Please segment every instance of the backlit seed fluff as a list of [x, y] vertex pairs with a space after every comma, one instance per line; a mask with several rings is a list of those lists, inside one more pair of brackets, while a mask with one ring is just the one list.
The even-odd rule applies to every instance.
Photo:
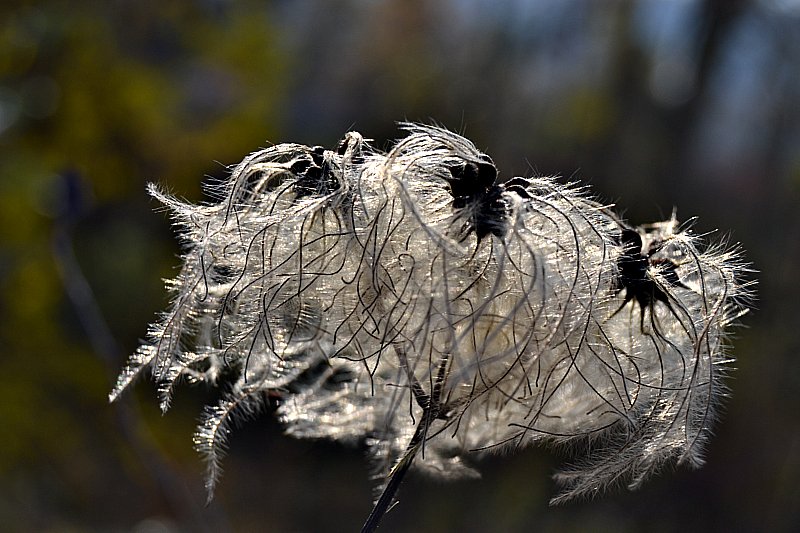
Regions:
[[582, 443], [583, 454], [557, 476], [564, 490], [554, 501], [593, 494], [618, 481], [634, 487], [665, 462], [699, 465], [723, 386], [725, 367], [731, 360], [726, 338], [734, 321], [745, 312], [751, 293], [737, 249], [705, 244], [675, 219], [633, 228], [581, 188], [549, 178], [515, 178], [500, 182], [493, 161], [465, 138], [439, 128], [404, 123], [407, 135], [386, 154], [374, 149], [356, 132], [348, 133], [335, 150], [286, 143], [253, 153], [233, 169], [230, 179], [212, 191], [216, 204], [187, 205], [152, 186], [150, 192], [170, 209], [184, 245], [183, 269], [169, 284], [173, 304], [148, 331], [147, 340], [130, 359], [111, 395], [112, 401], [146, 368], [158, 383], [162, 408], [166, 411], [177, 381], [208, 382], [225, 390], [221, 403], [207, 408], [194, 445], [208, 460], [207, 490], [213, 493], [231, 418], [253, 414], [271, 401], [288, 433], [298, 438], [323, 438], [367, 444], [382, 484], [402, 465], [446, 477], [474, 476], [476, 458], [488, 452], [519, 449], [534, 443]]

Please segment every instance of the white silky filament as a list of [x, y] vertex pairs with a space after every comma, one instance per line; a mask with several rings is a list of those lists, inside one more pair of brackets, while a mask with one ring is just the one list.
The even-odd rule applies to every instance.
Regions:
[[581, 190], [547, 178], [517, 178], [498, 184], [494, 164], [465, 138], [439, 128], [404, 124], [409, 135], [385, 154], [372, 149], [359, 134], [350, 132], [335, 151], [285, 143], [253, 154], [235, 168], [229, 181], [214, 193], [222, 199], [213, 205], [187, 205], [151, 187], [151, 193], [171, 209], [186, 246], [183, 269], [169, 287], [175, 297], [171, 309], [149, 330], [147, 341], [131, 358], [110, 397], [114, 399], [147, 367], [157, 381], [165, 411], [178, 379], [218, 383], [228, 391], [220, 404], [208, 409], [194, 442], [209, 461], [207, 488], [213, 493], [231, 415], [249, 416], [271, 399], [278, 402], [278, 415], [290, 435], [368, 443], [382, 480], [402, 461], [413, 461], [413, 467], [446, 476], [475, 475], [470, 459], [491, 451], [520, 448], [533, 443], [585, 441], [591, 453], [557, 476], [565, 491], [553, 501], [593, 494], [617, 480], [636, 486], [657, 467], [668, 460], [698, 465], [719, 397], [724, 364], [730, 361], [724, 340], [733, 321], [745, 311], [750, 293], [737, 252], [718, 247], [705, 248], [674, 220], [634, 229]]

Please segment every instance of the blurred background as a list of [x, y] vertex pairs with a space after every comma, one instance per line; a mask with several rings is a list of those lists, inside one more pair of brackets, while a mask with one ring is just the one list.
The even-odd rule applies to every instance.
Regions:
[[737, 362], [728, 382], [731, 392], [701, 470], [669, 469], [636, 492], [614, 491], [594, 501], [547, 507], [555, 488], [550, 476], [564, 455], [541, 448], [483, 461], [483, 480], [447, 483], [412, 477], [401, 490], [401, 504], [387, 516], [381, 531], [789, 531], [800, 524], [800, 285], [800, 0], [532, 0], [132, 1], [4, 2], [0, 10], [0, 497], [0, 529], [7, 531], [357, 531], [371, 508], [370, 470], [359, 449], [288, 439], [268, 414], [234, 432], [216, 500], [204, 507], [203, 463], [192, 449], [191, 435], [209, 391], [183, 386], [167, 416], [159, 415], [154, 387], [144, 379], [116, 405], [106, 403], [115, 376], [167, 299], [161, 279], [175, 275], [179, 248], [166, 217], [144, 191], [152, 180], [193, 201], [204, 200], [201, 183], [226, 177], [228, 167], [260, 147], [286, 141], [331, 147], [352, 128], [384, 147], [400, 136], [395, 120], [434, 121], [464, 134], [495, 159], [501, 175], [557, 174], [589, 183], [602, 199], [615, 203], [633, 224], [667, 218], [675, 205], [680, 220], [699, 215], [696, 232], [719, 230], [742, 244], [758, 273], [759, 308], [745, 319], [735, 338]]

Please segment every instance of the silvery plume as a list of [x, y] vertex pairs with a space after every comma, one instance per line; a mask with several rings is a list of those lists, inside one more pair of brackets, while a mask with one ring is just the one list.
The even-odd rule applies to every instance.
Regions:
[[750, 294], [738, 252], [723, 245], [706, 246], [675, 218], [640, 228], [631, 226], [580, 188], [543, 177], [515, 178], [499, 183], [494, 162], [465, 138], [437, 127], [403, 124], [408, 135], [385, 154], [373, 148], [357, 133], [349, 132], [335, 150], [286, 143], [253, 153], [233, 169], [230, 179], [211, 191], [218, 202], [205, 205], [186, 204], [151, 186], [150, 192], [170, 209], [185, 247], [182, 272], [167, 285], [174, 299], [121, 374], [111, 396], [112, 401], [146, 368], [158, 384], [162, 409], [167, 410], [175, 385], [181, 380], [214, 384], [226, 391], [220, 403], [208, 408], [193, 441], [208, 460], [207, 488], [212, 495], [231, 419], [255, 414], [268, 402], [277, 402], [277, 414], [290, 436], [364, 443], [372, 456], [382, 492], [372, 519], [377, 524], [409, 467], [449, 478], [477, 475], [473, 461], [488, 452], [514, 450], [536, 443], [581, 443], [584, 455], [556, 476], [564, 490], [553, 502], [592, 494], [620, 481], [633, 488], [664, 463], [702, 464], [702, 449], [724, 388], [721, 380], [731, 359], [725, 339], [733, 322], [746, 310]]

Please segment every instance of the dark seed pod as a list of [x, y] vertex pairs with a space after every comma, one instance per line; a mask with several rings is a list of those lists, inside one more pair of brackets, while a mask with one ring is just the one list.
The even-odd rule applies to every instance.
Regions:
[[495, 184], [497, 176], [497, 170], [491, 158], [483, 154], [480, 161], [466, 161], [448, 168], [451, 177], [447, 179], [453, 198], [453, 209], [468, 210], [468, 225], [466, 229], [466, 233], [474, 231], [479, 241], [491, 234], [501, 238], [505, 233], [506, 227], [507, 205], [502, 195], [503, 188]]

